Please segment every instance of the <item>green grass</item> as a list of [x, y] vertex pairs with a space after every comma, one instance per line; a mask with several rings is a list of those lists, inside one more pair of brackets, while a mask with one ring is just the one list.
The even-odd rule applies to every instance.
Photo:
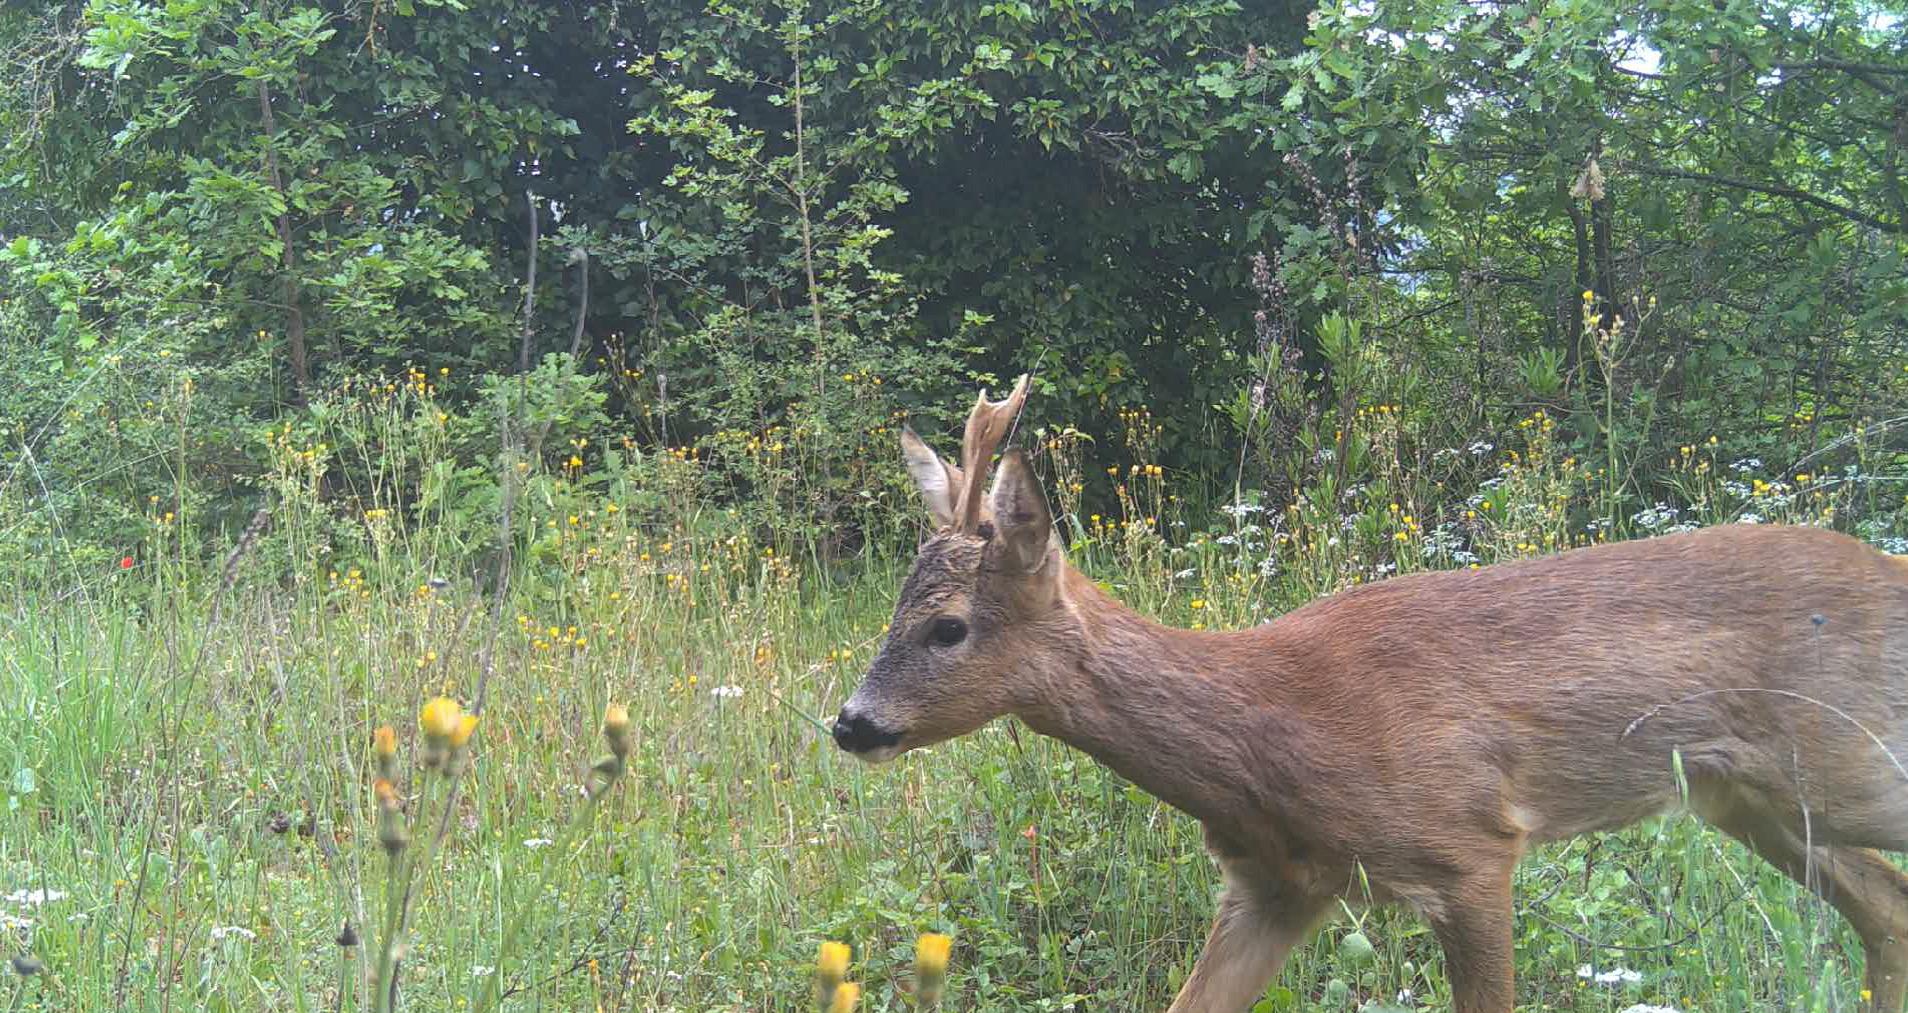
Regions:
[[[424, 870], [401, 984], [406, 1009], [456, 1010], [475, 1002], [487, 974], [500, 974], [508, 1010], [806, 1009], [816, 945], [823, 939], [850, 941], [870, 1009], [909, 1009], [895, 989], [918, 931], [950, 931], [956, 939], [948, 1008], [960, 1010], [1163, 1009], [1204, 933], [1216, 880], [1197, 827], [1085, 758], [1001, 721], [968, 739], [918, 752], [889, 767], [869, 769], [834, 751], [811, 718], [829, 714], [870, 660], [903, 562], [878, 561], [850, 574], [770, 556], [748, 541], [670, 538], [612, 524], [587, 525], [556, 556], [524, 569], [510, 605], [493, 624], [491, 604], [465, 584], [420, 594], [418, 574], [393, 563], [362, 585], [349, 572], [273, 580], [249, 564], [213, 619], [207, 583], [162, 566], [123, 574], [83, 600], [55, 601], [26, 589], [1, 621], [0, 762], [12, 794], [0, 816], [0, 896], [41, 888], [64, 896], [39, 904], [0, 900], [0, 910], [34, 921], [0, 931], [10, 951], [32, 951], [46, 972], [24, 979], [0, 975], [0, 1002], [15, 1010], [355, 1010], [366, 999], [356, 964], [334, 941], [347, 917], [370, 937], [360, 912], [376, 910], [384, 862], [372, 833], [368, 743], [379, 723], [397, 725], [409, 757], [420, 703], [442, 691], [469, 700], [480, 678], [480, 658], [495, 657], [473, 765], [441, 859]], [[1545, 849], [1524, 865], [1519, 889], [1519, 1009], [1616, 1011], [1642, 1001], [1708, 1011], [1852, 1010], [1858, 1007], [1857, 947], [1842, 924], [1817, 902], [1713, 832], [1687, 819]], [[1351, 1009], [1407, 989], [1437, 1009], [1448, 995], [1435, 947], [1422, 924], [1400, 911], [1359, 915], [1378, 952], [1355, 965], [1333, 942], [1352, 929], [1342, 918], [1290, 964], [1264, 1008]], [[596, 729], [606, 701], [631, 706], [638, 744], [588, 833], [572, 851], [535, 843], [555, 839], [578, 808], [586, 767], [604, 750]], [[1189, 622], [1196, 593], [1215, 599], [1198, 614], [1215, 624], [1246, 619], [1219, 601], [1196, 588], [1172, 590], [1158, 568], [1104, 574], [1148, 607]], [[1578, 979], [1578, 965], [1623, 966], [1643, 975], [1630, 987], [1599, 987]], [[522, 906], [529, 914], [516, 952], [498, 953], [502, 926]]]
[[[908, 560], [870, 551], [846, 564], [789, 556], [790, 537], [759, 539], [774, 504], [721, 505], [694, 456], [606, 455], [601, 472], [523, 463], [512, 515], [517, 551], [503, 600], [479, 586], [498, 521], [484, 443], [463, 470], [417, 463], [449, 460], [440, 411], [427, 394], [360, 405], [364, 420], [301, 438], [272, 434], [274, 531], [225, 572], [189, 539], [195, 528], [156, 500], [132, 544], [136, 565], [70, 585], [43, 577], [10, 579], [0, 633], [0, 948], [44, 962], [34, 977], [0, 972], [0, 1010], [368, 1011], [388, 867], [377, 839], [370, 742], [380, 724], [399, 729], [401, 763], [415, 756], [419, 706], [441, 693], [484, 708], [441, 852], [428, 843], [447, 782], [427, 770], [401, 772], [418, 872], [400, 979], [403, 1009], [478, 1011], [493, 980], [508, 1010], [755, 1011], [810, 1009], [812, 963], [821, 940], [850, 942], [867, 1009], [910, 1009], [901, 993], [915, 935], [939, 930], [955, 937], [948, 1010], [1162, 1010], [1205, 936], [1217, 883], [1197, 826], [1068, 748], [1005, 722], [875, 769], [835, 751], [820, 723], [851, 692], [872, 657]], [[1387, 572], [1537, 554], [1623, 530], [1583, 520], [1622, 498], [1554, 447], [1542, 412], [1519, 422], [1490, 478], [1449, 468], [1476, 451], [1406, 459], [1395, 412], [1359, 418], [1383, 436], [1356, 491], [1305, 488], [1289, 516], [1190, 517], [1153, 457], [1142, 412], [1131, 466], [1111, 470], [1113, 515], [1088, 514], [1078, 434], [1054, 436], [1041, 447], [1076, 561], [1138, 609], [1184, 625], [1240, 626]], [[1518, 924], [1519, 1009], [1612, 1013], [1646, 1002], [1689, 1011], [1840, 1013], [1859, 1007], [1858, 947], [1832, 911], [1719, 835], [1683, 818], [1542, 849], [1520, 870]], [[1427, 1008], [1449, 1007], [1441, 959], [1425, 925], [1399, 910], [1341, 918], [1297, 954], [1260, 1009], [1348, 1011], [1410, 991]], [[1676, 465], [1685, 518], [1820, 521], [1847, 510], [1876, 537], [1902, 534], [1902, 518], [1864, 506], [1872, 481], [1737, 483], [1737, 469], [1689, 447]], [[597, 727], [608, 702], [628, 705], [636, 734], [627, 772], [573, 837], [589, 769], [606, 749]], [[344, 496], [326, 445], [362, 455]], [[1579, 966], [1637, 971], [1634, 985], [1584, 982]], [[883, 517], [918, 508], [888, 488], [867, 501]], [[1376, 945], [1367, 959], [1338, 943], [1355, 925]]]

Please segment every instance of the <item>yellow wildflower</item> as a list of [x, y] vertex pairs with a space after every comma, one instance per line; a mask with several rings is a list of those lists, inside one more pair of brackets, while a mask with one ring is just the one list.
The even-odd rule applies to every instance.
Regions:
[[848, 944], [832, 941], [824, 941], [820, 946], [817, 962], [817, 982], [824, 1002], [836, 994], [845, 981], [851, 954]]
[[448, 742], [458, 733], [463, 715], [461, 706], [455, 701], [440, 695], [426, 703], [420, 713], [420, 728], [428, 738], [440, 743]]
[[861, 992], [860, 985], [853, 983], [843, 983], [833, 993], [832, 1001], [828, 1007], [829, 1013], [852, 1013], [857, 1008]]
[[450, 737], [450, 743], [453, 748], [462, 748], [467, 745], [479, 722], [479, 718], [475, 715], [466, 714], [460, 716], [457, 727]]
[[603, 733], [612, 752], [620, 759], [625, 758], [630, 750], [630, 742], [629, 738], [631, 725], [630, 717], [626, 707], [617, 703], [610, 703], [606, 708], [603, 723]]
[[916, 983], [916, 994], [924, 1005], [932, 1005], [939, 1001], [944, 984], [952, 940], [948, 935], [939, 933], [924, 933], [917, 940], [915, 961]]

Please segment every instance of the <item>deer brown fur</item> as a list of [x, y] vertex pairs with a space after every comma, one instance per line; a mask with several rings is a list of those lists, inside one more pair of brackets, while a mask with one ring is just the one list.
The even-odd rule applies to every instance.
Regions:
[[1149, 792], [1201, 820], [1226, 884], [1212, 932], [1169, 1013], [1236, 1013], [1252, 1003], [1340, 896], [1411, 905], [1429, 921], [1444, 952], [1455, 1013], [1512, 1011], [1512, 870], [1531, 845], [1622, 826], [1684, 804], [1836, 905], [1863, 939], [1871, 1013], [1901, 1013], [1908, 1002], [1908, 878], [1875, 849], [1908, 850], [1908, 656], [1908, 565], [1846, 536], [1811, 528], [1738, 525], [1590, 548], [1475, 570], [1405, 576], [1331, 596], [1265, 625], [1226, 633], [1172, 630], [1130, 611], [1066, 563], [1025, 455], [1010, 450], [983, 505], [979, 478], [1025, 393], [1025, 378], [1008, 401], [977, 404], [961, 469], [937, 458], [910, 432], [903, 452], [941, 529], [924, 544], [897, 606], [889, 639], [835, 724], [840, 744], [873, 761], [964, 733], [1006, 713], [1087, 752]]

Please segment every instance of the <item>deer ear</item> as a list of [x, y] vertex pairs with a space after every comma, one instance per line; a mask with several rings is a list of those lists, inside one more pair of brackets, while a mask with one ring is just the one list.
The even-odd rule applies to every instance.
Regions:
[[1029, 573], [1039, 570], [1046, 561], [1053, 529], [1051, 517], [1044, 493], [1024, 451], [1016, 447], [1003, 456], [998, 466], [989, 501], [997, 538], [1001, 541], [1002, 557], [1009, 567]]
[[952, 524], [954, 519], [954, 494], [962, 485], [960, 471], [937, 454], [908, 427], [904, 426], [901, 432], [901, 447], [905, 463], [919, 490], [930, 516], [937, 527], [945, 527]]

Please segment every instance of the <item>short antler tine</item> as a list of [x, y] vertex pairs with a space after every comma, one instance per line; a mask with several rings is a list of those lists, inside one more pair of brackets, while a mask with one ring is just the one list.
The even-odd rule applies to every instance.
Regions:
[[1028, 391], [1030, 374], [1022, 374], [1007, 397], [999, 401], [988, 401], [986, 389], [982, 389], [967, 421], [963, 442], [962, 467], [965, 483], [959, 502], [956, 529], [972, 533], [978, 526], [980, 506], [984, 496], [992, 455], [1007, 435], [1024, 404]]

